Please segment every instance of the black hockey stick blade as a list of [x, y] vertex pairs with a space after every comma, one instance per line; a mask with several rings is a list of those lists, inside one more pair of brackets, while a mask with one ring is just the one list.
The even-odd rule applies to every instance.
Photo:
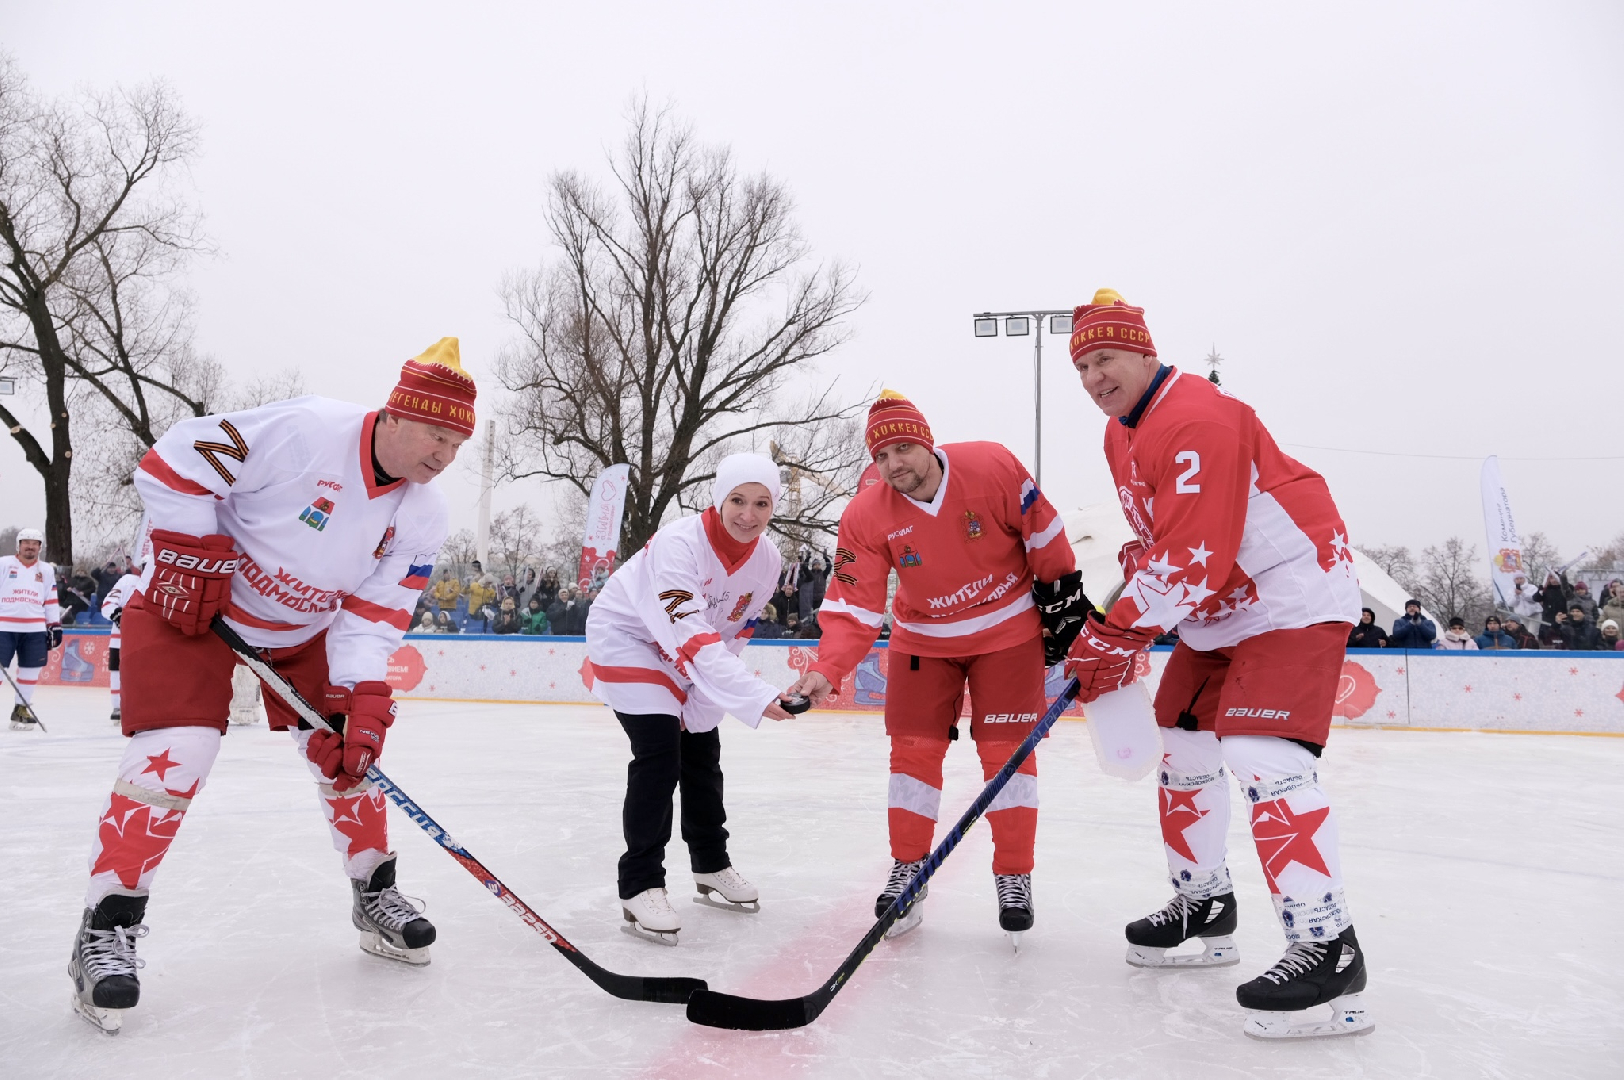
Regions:
[[[484, 887], [525, 922], [595, 984], [617, 998], [658, 1003], [683, 1004], [693, 993], [708, 989], [704, 980], [685, 977], [654, 977], [628, 976], [606, 970], [586, 957], [449, 834], [374, 764], [367, 772], [367, 779]], [[217, 615], [211, 624], [211, 629], [237, 653], [251, 670], [304, 721], [314, 727], [333, 726], [258, 652]]]
[[930, 877], [962, 839], [1079, 692], [1077, 680], [1070, 679], [1038, 723], [931, 854], [895, 900], [833, 974], [819, 989], [803, 997], [777, 1000], [748, 998], [704, 989], [695, 991], [687, 1003], [686, 1016], [691, 1022], [705, 1026], [736, 1030], [786, 1030], [807, 1026], [820, 1015], [893, 924], [908, 910]]

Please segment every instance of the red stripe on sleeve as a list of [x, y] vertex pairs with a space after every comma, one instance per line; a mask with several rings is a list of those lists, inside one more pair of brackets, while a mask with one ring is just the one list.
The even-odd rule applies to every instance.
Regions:
[[689, 639], [680, 647], [678, 653], [679, 661], [684, 664], [691, 662], [698, 651], [707, 645], [721, 642], [720, 634], [713, 632], [698, 634]]
[[155, 449], [149, 449], [140, 462], [138, 467], [171, 489], [186, 495], [201, 496], [212, 496], [215, 494], [205, 487], [178, 474], [160, 457]]
[[410, 613], [402, 609], [390, 608], [352, 595], [345, 597], [341, 604], [342, 608], [370, 621], [392, 626], [405, 632], [410, 626]]

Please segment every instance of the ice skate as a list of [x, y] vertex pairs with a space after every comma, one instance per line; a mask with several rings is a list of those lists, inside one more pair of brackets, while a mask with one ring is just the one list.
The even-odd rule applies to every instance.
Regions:
[[28, 705], [19, 702], [15, 705], [10, 717], [10, 729], [16, 731], [34, 731], [43, 730], [37, 718]]
[[679, 916], [669, 902], [666, 890], [662, 886], [646, 890], [622, 902], [624, 924], [621, 929], [629, 935], [669, 946], [678, 945], [678, 932], [681, 928]]
[[112, 709], [110, 718], [113, 726], [121, 726], [121, 707], [116, 705]]
[[436, 930], [432, 923], [423, 917], [420, 902], [403, 896], [395, 886], [396, 857], [391, 853], [375, 870], [368, 882], [352, 880], [353, 897], [352, 922], [361, 933], [360, 948], [370, 954], [415, 965], [427, 965], [430, 961], [428, 947], [436, 940]]
[[93, 909], [85, 909], [68, 968], [75, 987], [72, 1003], [76, 1012], [103, 1033], [114, 1035], [121, 1029], [124, 1013], [139, 1002], [140, 988], [137, 971], [145, 963], [136, 956], [135, 942], [149, 931], [142, 923], [147, 897], [111, 893]]
[[[1280, 961], [1262, 975], [1236, 988], [1237, 1001], [1251, 1012], [1242, 1031], [1255, 1039], [1291, 1039], [1335, 1037], [1366, 1034], [1375, 1027], [1359, 998], [1367, 983], [1364, 955], [1351, 926], [1329, 941], [1301, 941], [1292, 943]], [[1329, 1015], [1308, 1016], [1306, 1011], [1329, 1005]]]
[[[715, 873], [693, 875], [700, 895], [693, 898], [694, 902], [727, 910], [754, 913], [760, 910], [758, 890], [733, 867], [729, 866]], [[721, 899], [714, 899], [718, 895]]]
[[[904, 890], [911, 879], [924, 865], [925, 859], [911, 862], [894, 861], [887, 883], [875, 903], [875, 918], [882, 917], [894, 901]], [[900, 937], [918, 926], [922, 920], [921, 904], [928, 894], [928, 885], [920, 889], [909, 905], [887, 931], [885, 937], [890, 938]]]
[[1035, 910], [1030, 874], [1010, 875], [995, 874], [995, 885], [998, 901], [1000, 926], [1007, 934], [1014, 949], [1019, 951], [1022, 934], [1034, 924]]
[[[1238, 949], [1232, 937], [1238, 923], [1238, 911], [1232, 892], [1202, 900], [1196, 900], [1178, 893], [1167, 906], [1145, 918], [1128, 924], [1126, 934], [1129, 945], [1126, 959], [1129, 964], [1138, 967], [1229, 966], [1239, 963]], [[1168, 955], [1168, 951], [1191, 939], [1199, 940], [1204, 947], [1204, 952]]]

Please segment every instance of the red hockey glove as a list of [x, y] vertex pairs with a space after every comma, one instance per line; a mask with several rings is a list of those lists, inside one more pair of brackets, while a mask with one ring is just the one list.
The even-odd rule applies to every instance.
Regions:
[[1087, 620], [1072, 646], [1065, 665], [1065, 675], [1078, 680], [1080, 688], [1077, 701], [1086, 704], [1109, 692], [1130, 684], [1133, 680], [1137, 655], [1153, 641], [1153, 635], [1140, 630], [1121, 630], [1111, 626], [1096, 614]]
[[231, 580], [240, 560], [231, 537], [219, 534], [199, 537], [167, 530], [153, 530], [152, 534], [154, 573], [144, 596], [159, 614], [184, 634], [194, 636], [206, 633], [213, 618], [229, 601]]
[[373, 763], [381, 756], [386, 732], [394, 720], [396, 709], [388, 684], [380, 680], [358, 683], [353, 691], [344, 687], [328, 685], [324, 697], [324, 713], [334, 717], [344, 717], [342, 734], [329, 728], [315, 731], [307, 743], [306, 755], [333, 784], [335, 792], [344, 792], [360, 783]]
[[1148, 555], [1148, 550], [1145, 544], [1137, 539], [1123, 545], [1120, 549], [1118, 555], [1119, 564], [1122, 568], [1125, 581], [1130, 579], [1144, 568]]
[[47, 625], [48, 642], [48, 650], [54, 650], [62, 646], [63, 638], [63, 630], [60, 623], [55, 623]]

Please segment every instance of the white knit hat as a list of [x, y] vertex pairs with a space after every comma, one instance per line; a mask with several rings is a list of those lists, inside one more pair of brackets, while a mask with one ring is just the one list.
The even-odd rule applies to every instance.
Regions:
[[726, 456], [718, 465], [713, 486], [713, 506], [719, 511], [733, 490], [745, 483], [759, 483], [766, 487], [776, 508], [780, 495], [780, 480], [778, 467], [769, 457], [754, 453], [739, 453]]

